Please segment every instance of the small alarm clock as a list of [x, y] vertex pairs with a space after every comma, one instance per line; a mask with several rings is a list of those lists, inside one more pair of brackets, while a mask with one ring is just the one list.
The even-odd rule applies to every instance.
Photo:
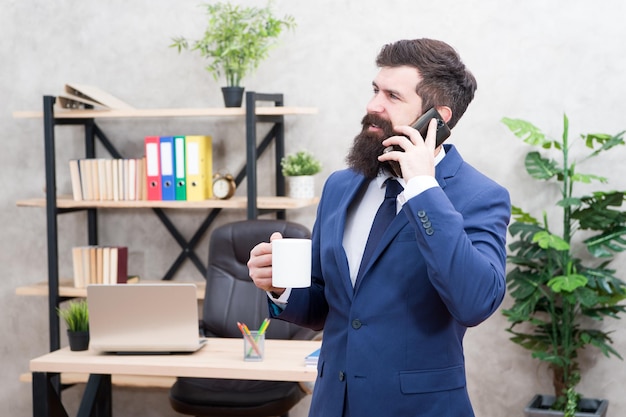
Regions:
[[234, 179], [232, 175], [226, 174], [216, 173], [213, 178], [212, 189], [214, 197], [220, 199], [227, 199], [231, 198], [234, 194], [236, 190], [236, 184]]

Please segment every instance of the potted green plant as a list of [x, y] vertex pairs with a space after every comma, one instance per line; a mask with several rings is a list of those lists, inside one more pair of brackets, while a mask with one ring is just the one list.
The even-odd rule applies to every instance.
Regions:
[[87, 301], [83, 299], [76, 301], [70, 301], [67, 307], [63, 309], [57, 308], [59, 316], [65, 321], [67, 328], [68, 339], [71, 350], [78, 351], [87, 350], [89, 343], [89, 317]]
[[314, 175], [321, 171], [321, 163], [310, 153], [306, 151], [300, 151], [294, 154], [287, 155], [281, 159], [282, 174], [286, 177], [288, 185], [288, 196], [295, 198], [314, 198]]
[[[518, 137], [536, 148], [542, 149], [545, 155], [536, 150], [528, 152], [525, 158], [525, 170], [534, 179], [551, 184], [561, 192], [556, 202], [537, 219], [515, 205], [512, 210], [513, 221], [509, 229], [514, 240], [510, 243], [508, 261], [512, 267], [507, 274], [507, 284], [513, 305], [502, 311], [511, 323], [507, 330], [512, 334], [511, 341], [532, 352], [532, 357], [546, 363], [552, 372], [555, 396], [533, 398], [526, 411], [527, 416], [553, 415], [574, 416], [583, 407], [599, 409], [585, 416], [605, 415], [608, 402], [582, 398], [575, 388], [582, 378], [578, 360], [580, 351], [587, 347], [593, 347], [606, 356], [622, 357], [613, 347], [609, 332], [596, 324], [606, 317], [618, 318], [625, 310], [625, 306], [619, 303], [626, 298], [626, 285], [609, 266], [615, 255], [626, 250], [626, 213], [622, 208], [625, 192], [596, 190], [586, 195], [576, 195], [573, 188], [577, 184], [605, 184], [607, 179], [597, 175], [578, 172], [579, 165], [624, 143], [623, 132], [616, 135], [602, 134], [581, 134], [581, 142], [590, 148], [578, 162], [570, 160], [569, 126], [568, 119], [564, 116], [562, 139], [551, 139], [532, 124], [524, 120], [504, 118], [502, 122]], [[533, 403], [559, 411], [542, 413], [532, 408]], [[548, 211], [558, 218], [549, 222]], [[558, 156], [558, 160], [551, 159], [550, 153]]]
[[[209, 63], [205, 68], [217, 80], [223, 75], [226, 80], [226, 87], [222, 88], [225, 102], [227, 107], [241, 107], [243, 91], [241, 84], [243, 78], [257, 68], [261, 61], [268, 57], [270, 49], [276, 44], [276, 40], [283, 31], [295, 27], [295, 21], [293, 16], [287, 15], [282, 18], [275, 17], [271, 8], [271, 2], [265, 7], [245, 7], [225, 2], [218, 2], [211, 4], [204, 4], [208, 20], [203, 37], [192, 42], [183, 37], [172, 38], [173, 42], [170, 46], [177, 48], [179, 53], [184, 49], [188, 49], [199, 52], [202, 57], [208, 59]], [[236, 99], [231, 101], [231, 96]]]

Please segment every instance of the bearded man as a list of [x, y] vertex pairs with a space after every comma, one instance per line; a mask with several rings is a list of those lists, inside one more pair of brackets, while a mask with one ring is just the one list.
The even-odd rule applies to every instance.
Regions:
[[[509, 192], [465, 162], [452, 144], [436, 145], [437, 120], [430, 121], [426, 138], [409, 126], [424, 112], [434, 107], [452, 130], [473, 98], [477, 83], [454, 49], [442, 41], [428, 39], [402, 40], [383, 46], [376, 60], [379, 70], [373, 81], [373, 96], [367, 105], [361, 133], [357, 135], [347, 158], [349, 168], [333, 173], [325, 183], [312, 235], [312, 284], [310, 288], [275, 288], [271, 280], [271, 244], [263, 241], [251, 251], [248, 267], [256, 286], [267, 291], [270, 316], [324, 332], [317, 377], [309, 415], [319, 417], [349, 416], [466, 417], [474, 416], [466, 387], [463, 340], [466, 329], [484, 321], [499, 307], [505, 292], [506, 233], [510, 214]], [[389, 167], [392, 160], [400, 164], [402, 177], [397, 177]], [[283, 237], [274, 232], [269, 241]], [[383, 152], [393, 145], [395, 150]]]

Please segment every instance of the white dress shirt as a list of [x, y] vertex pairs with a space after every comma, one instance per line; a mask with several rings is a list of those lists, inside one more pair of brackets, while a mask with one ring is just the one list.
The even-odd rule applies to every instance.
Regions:
[[[393, 177], [389, 172], [381, 170], [376, 178], [371, 180], [366, 190], [362, 195], [361, 200], [354, 203], [348, 211], [342, 244], [348, 260], [351, 281], [354, 286], [372, 223], [385, 194], [385, 181], [389, 178], [396, 178], [405, 189], [397, 197], [396, 214], [400, 211], [405, 202], [430, 188], [437, 187], [438, 183], [435, 177], [426, 175], [414, 177], [406, 183], [403, 178]], [[268, 292], [269, 297], [279, 306], [287, 304], [291, 289], [288, 288], [279, 298], [275, 298]], [[440, 151], [435, 158], [435, 166], [445, 157], [445, 151], [442, 146]]]

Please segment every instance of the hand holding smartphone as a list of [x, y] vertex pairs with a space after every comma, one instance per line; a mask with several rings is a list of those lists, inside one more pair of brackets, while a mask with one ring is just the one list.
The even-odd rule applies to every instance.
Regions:
[[[448, 126], [436, 109], [433, 107], [417, 119], [417, 120], [410, 126], [418, 131], [424, 140], [425, 140], [428, 130], [429, 121], [434, 118], [437, 120], [436, 147], [438, 147], [450, 136], [451, 132]], [[402, 176], [400, 165], [397, 161], [388, 161], [395, 175], [402, 178]], [[384, 154], [393, 150], [400, 151], [405, 151], [399, 146], [396, 145], [385, 148]]]

